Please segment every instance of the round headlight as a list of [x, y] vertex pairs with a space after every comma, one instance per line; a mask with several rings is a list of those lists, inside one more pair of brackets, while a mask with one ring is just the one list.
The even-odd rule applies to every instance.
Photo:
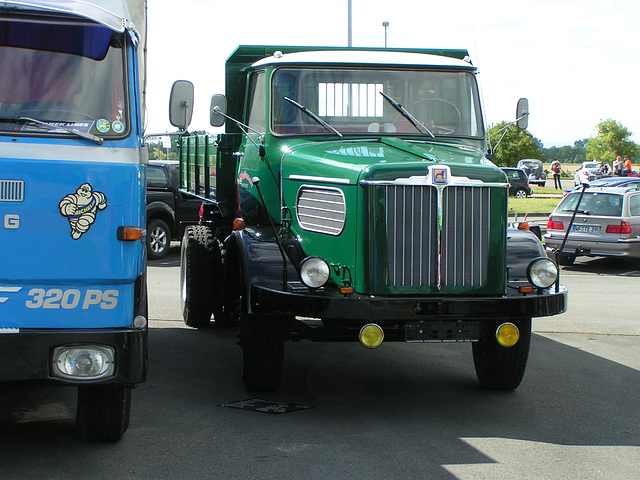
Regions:
[[530, 263], [527, 269], [527, 276], [530, 283], [539, 288], [548, 288], [556, 282], [558, 275], [558, 270], [556, 264], [550, 259], [541, 257], [541, 258], [536, 259]]
[[330, 276], [330, 271], [329, 266], [326, 261], [319, 257], [307, 257], [300, 263], [300, 277], [302, 282], [307, 286], [311, 288], [320, 288], [327, 282]]

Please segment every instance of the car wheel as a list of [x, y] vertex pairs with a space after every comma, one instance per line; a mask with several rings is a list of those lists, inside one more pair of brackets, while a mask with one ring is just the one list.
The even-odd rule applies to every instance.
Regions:
[[522, 190], [521, 188], [516, 190], [514, 196], [517, 198], [525, 198], [527, 197], [527, 193], [523, 188]]
[[219, 255], [219, 249], [215, 248], [212, 230], [206, 226], [189, 226], [185, 231], [181, 246], [180, 267], [181, 306], [183, 313], [183, 319], [186, 325], [197, 328], [207, 327], [210, 323], [214, 307], [214, 292], [216, 272], [216, 255]]
[[495, 390], [513, 390], [520, 385], [526, 369], [531, 339], [531, 319], [525, 319], [511, 320], [517, 327], [520, 333], [520, 337], [517, 343], [510, 347], [505, 347], [499, 344], [495, 336], [495, 332], [500, 323], [490, 322], [489, 332], [477, 342], [472, 344], [473, 359], [478, 381], [482, 387]]
[[115, 386], [80, 386], [78, 390], [76, 420], [76, 425], [84, 438], [89, 441], [110, 442], [119, 441], [129, 425], [131, 400], [131, 388]]
[[284, 359], [284, 344], [285, 322], [283, 317], [248, 314], [243, 307], [241, 318], [241, 342], [243, 354], [243, 380], [248, 390], [253, 391], [274, 391], [280, 388], [282, 382]]
[[148, 222], [147, 231], [147, 255], [149, 259], [156, 260], [164, 258], [168, 253], [170, 248], [171, 234], [167, 223], [160, 219], [153, 219]]

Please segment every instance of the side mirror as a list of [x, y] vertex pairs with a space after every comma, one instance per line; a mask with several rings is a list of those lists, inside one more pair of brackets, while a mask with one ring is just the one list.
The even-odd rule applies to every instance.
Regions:
[[181, 130], [186, 130], [191, 122], [193, 110], [194, 96], [194, 87], [191, 82], [183, 80], [177, 80], [172, 86], [169, 104], [169, 116], [171, 124]]
[[527, 129], [528, 125], [529, 107], [527, 98], [521, 98], [517, 104], [516, 121], [517, 127], [521, 130]]
[[226, 98], [223, 94], [212, 95], [210, 107], [210, 124], [215, 127], [220, 127], [224, 125], [225, 119], [224, 115], [226, 114]]

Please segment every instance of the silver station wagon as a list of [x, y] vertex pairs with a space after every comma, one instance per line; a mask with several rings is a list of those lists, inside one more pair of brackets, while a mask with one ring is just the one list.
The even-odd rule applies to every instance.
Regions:
[[587, 187], [581, 200], [582, 189], [577, 189], [571, 192], [562, 200], [549, 217], [544, 239], [547, 252], [554, 253], [559, 251], [578, 201], [577, 213], [566, 243], [558, 258], [558, 263], [562, 265], [572, 265], [577, 256], [640, 257], [640, 185], [622, 187]]

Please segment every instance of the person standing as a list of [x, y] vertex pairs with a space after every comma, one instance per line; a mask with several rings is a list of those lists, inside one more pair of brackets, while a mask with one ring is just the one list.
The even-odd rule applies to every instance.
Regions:
[[618, 155], [614, 161], [613, 163], [613, 167], [614, 175], [618, 176], [622, 175], [622, 170], [623, 164], [621, 160], [621, 157]]
[[554, 186], [556, 190], [558, 189], [562, 190], [561, 179], [560, 180], [561, 165], [558, 158], [554, 158], [554, 159], [551, 164], [551, 169], [553, 173], [554, 181]]

